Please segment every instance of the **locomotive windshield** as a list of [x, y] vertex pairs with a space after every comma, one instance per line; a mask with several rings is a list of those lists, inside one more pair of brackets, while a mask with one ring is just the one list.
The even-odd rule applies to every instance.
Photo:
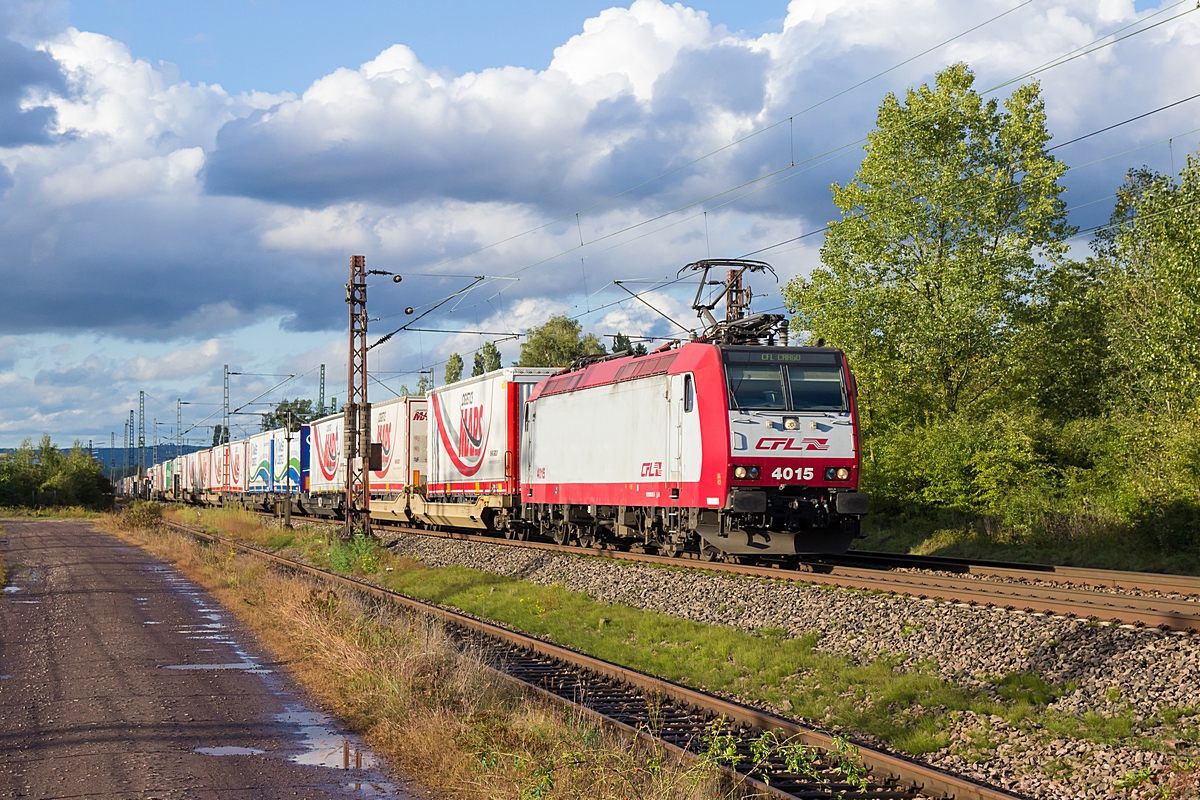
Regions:
[[744, 349], [725, 350], [726, 372], [730, 408], [736, 410], [752, 410], [816, 412], [843, 412], [848, 410], [848, 398], [839, 354], [835, 352], [808, 352], [775, 348], [768, 350]]

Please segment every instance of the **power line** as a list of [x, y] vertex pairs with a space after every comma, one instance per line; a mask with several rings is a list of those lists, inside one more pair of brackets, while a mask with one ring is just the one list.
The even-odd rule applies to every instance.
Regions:
[[[1200, 96], [1198, 94], [1105, 127], [1063, 143], [1059, 147], [1065, 146], [1134, 121], [1138, 120], [1196, 98]], [[744, 258], [759, 254], [827, 231], [832, 223], [827, 224], [802, 234], [750, 252], [738, 257]], [[1068, 166], [1064, 172], [1079, 169], [1168, 141], [1165, 139], [1073, 167]], [[1102, 198], [1066, 208], [1067, 213], [1111, 198], [1116, 195], [1110, 195]], [[1192, 130], [1169, 138], [1178, 138], [1200, 130]], [[1006, 190], [1007, 187], [988, 193], [985, 197]], [[1077, 234], [1063, 241], [1068, 241], [1077, 238]], [[1047, 152], [1057, 148], [1048, 148]]]
[[[1108, 42], [1103, 41], [1191, 0], [1178, 0], [1178, 2], [1159, 10], [1148, 16], [1098, 38], [1087, 44], [1066, 53], [1016, 77], [984, 90], [982, 94], [994, 91], [1024, 78], [1036, 75], [1080, 57], [1097, 51], [1181, 17], [1197, 9], [1194, 7], [1167, 19], [1133, 31]], [[582, 210], [585, 211], [635, 190], [664, 177], [756, 136], [782, 124], [798, 114], [794, 114], [790, 117], [781, 119], [774, 123], [680, 166]], [[778, 174], [792, 168], [794, 164], [782, 169], [772, 171], [727, 190], [640, 222], [612, 232], [590, 242], [588, 244], [603, 240], [694, 206]], [[507, 242], [522, 235], [542, 230], [549, 226], [571, 219], [573, 213], [471, 252], [434, 264], [431, 268], [476, 254], [491, 247]], [[584, 245], [570, 247], [553, 255], [525, 266], [507, 274], [510, 276], [541, 265], [582, 248]], [[813, 156], [800, 162], [807, 163], [864, 142], [866, 138], [861, 138]], [[1022, 7], [1023, 3], [943, 43], [945, 44]], [[910, 59], [879, 74], [885, 74], [911, 60]], [[798, 113], [804, 113], [822, 103], [818, 103]], [[822, 102], [827, 102], [831, 97]]]
[[[827, 156], [838, 157], [851, 147], [866, 142], [866, 136], [856, 140], [822, 152], [803, 160], [798, 164], [771, 171], [733, 187], [652, 217], [610, 232], [587, 243], [589, 245], [605, 240], [696, 206], [780, 174], [791, 170], [796, 166], [812, 162]], [[1108, 38], [1156, 16], [1190, 0], [1180, 0], [1174, 4], [1158, 11], [1148, 17], [1130, 24], [1112, 33], [1107, 34], [1082, 47], [1069, 52], [1059, 59], [1048, 62], [1015, 78], [984, 90], [980, 94], [985, 94], [1008, 85], [1023, 77], [1039, 74], [1074, 59], [1112, 45], [1176, 19], [1197, 9], [1195, 7], [1160, 22], [1133, 31], [1110, 42], [1103, 41]], [[506, 277], [512, 276], [549, 262], [580, 249], [582, 246], [572, 246], [550, 256], [546, 257], [508, 273]], [[1089, 47], [1093, 48], [1085, 52], [1079, 51]]]
[[951, 37], [811, 105], [693, 159], [615, 194], [558, 218], [452, 258], [445, 259], [430, 266], [429, 269], [464, 259], [532, 233], [548, 228], [613, 201], [714, 156], [787, 123], [791, 124], [795, 118], [815, 109], [955, 41], [1031, 4], [1034, 0], [1025, 1]]
[[1108, 126], [1072, 139], [1047, 149], [1048, 152], [1064, 147], [1135, 121], [1148, 117], [1156, 113], [1172, 108], [1200, 97], [1200, 92], [1185, 98], [1133, 117], [1129, 118]]

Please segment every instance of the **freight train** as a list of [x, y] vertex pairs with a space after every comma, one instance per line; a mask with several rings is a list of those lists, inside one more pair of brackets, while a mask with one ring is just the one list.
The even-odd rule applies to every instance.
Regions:
[[[372, 442], [379, 444], [378, 463], [369, 464], [372, 521], [526, 538], [535, 537], [583, 546], [640, 546], [669, 556], [690, 552], [706, 560], [843, 552], [858, 534], [869, 497], [859, 490], [860, 451], [855, 382], [844, 352], [833, 347], [786, 346], [786, 321], [779, 315], [763, 314], [711, 324], [703, 336], [640, 355], [625, 353], [588, 357], [565, 369], [508, 367], [433, 389], [427, 397], [402, 397], [372, 406]], [[270, 510], [289, 502], [294, 514], [341, 518], [346, 507], [342, 414], [318, 419], [292, 433], [276, 429], [153, 466], [148, 477], [153, 498], [171, 501]]]

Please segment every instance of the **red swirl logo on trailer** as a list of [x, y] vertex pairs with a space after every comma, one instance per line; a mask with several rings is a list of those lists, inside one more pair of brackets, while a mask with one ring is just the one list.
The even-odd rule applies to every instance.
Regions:
[[332, 481], [337, 477], [338, 455], [339, 446], [338, 441], [339, 437], [336, 429], [331, 429], [323, 434], [313, 433], [313, 440], [317, 456], [317, 460], [323, 476], [328, 481]]
[[456, 437], [452, 440], [451, 426], [447, 417], [443, 410], [440, 395], [434, 395], [432, 399], [434, 413], [437, 419], [439, 439], [454, 466], [463, 477], [473, 477], [481, 468], [490, 432], [490, 418], [486, 431], [484, 427], [484, 405], [470, 406], [462, 409]]
[[393, 426], [391, 422], [382, 422], [377, 426], [375, 441], [381, 444], [382, 448], [382, 469], [374, 471], [377, 476], [382, 477], [387, 473], [392, 459], [393, 447], [392, 434], [393, 430]]
[[240, 486], [241, 482], [242, 464], [242, 455], [240, 449], [234, 452], [232, 463], [232, 481], [235, 486]]

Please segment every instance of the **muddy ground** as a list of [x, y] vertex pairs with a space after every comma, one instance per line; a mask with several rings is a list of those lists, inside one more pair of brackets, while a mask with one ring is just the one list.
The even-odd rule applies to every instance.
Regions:
[[[308, 702], [290, 678], [255, 645], [252, 638], [203, 591], [171, 567], [81, 521], [4, 520], [0, 541], [12, 573], [0, 604], [0, 797], [77, 798], [277, 798], [410, 797], [424, 793], [384, 774], [374, 754]], [[350, 769], [343, 769], [348, 742]]]

